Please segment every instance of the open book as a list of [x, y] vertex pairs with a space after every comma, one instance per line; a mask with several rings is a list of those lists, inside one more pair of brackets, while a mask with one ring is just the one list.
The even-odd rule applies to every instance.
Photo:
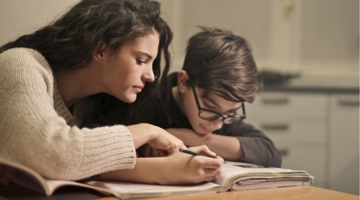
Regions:
[[120, 182], [98, 181], [81, 182], [60, 180], [50, 180], [43, 177], [33, 170], [27, 167], [11, 161], [0, 159], [0, 176], [1, 171], [15, 183], [19, 184], [42, 193], [48, 196], [52, 195], [58, 188], [66, 186], [75, 186], [93, 189], [107, 195], [117, 197], [121, 199], [146, 198], [196, 194], [223, 192], [231, 190], [245, 190], [267, 188], [311, 185], [314, 179], [311, 175], [304, 171], [279, 168], [266, 168], [251, 164], [232, 162], [228, 162], [223, 165], [221, 173], [214, 182], [209, 182], [196, 185], [180, 186], [160, 185], [142, 184], [138, 183]]

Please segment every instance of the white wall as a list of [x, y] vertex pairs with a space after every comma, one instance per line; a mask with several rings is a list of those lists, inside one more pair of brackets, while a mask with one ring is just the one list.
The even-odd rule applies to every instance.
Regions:
[[198, 30], [196, 25], [205, 25], [228, 29], [248, 39], [252, 46], [256, 61], [260, 69], [268, 68], [282, 71], [315, 75], [358, 76], [359, 72], [359, 0], [161, 0], [164, 6], [164, 11], [174, 31], [175, 37], [174, 44], [174, 64], [177, 69], [181, 68], [185, 51], [187, 39]]
[[[307, 74], [323, 75], [350, 76], [359, 78], [359, 0], [354, 0], [158, 0], [162, 3], [163, 15], [168, 21], [174, 33], [174, 40], [172, 46], [173, 70], [181, 69], [188, 38], [199, 30], [198, 25], [214, 26], [231, 30], [249, 40], [257, 63], [260, 69], [270, 68], [282, 71]], [[31, 32], [51, 21], [54, 17], [58, 16], [79, 0], [0, 0], [0, 45], [16, 38], [20, 35]]]
[[52, 21], [56, 16], [60, 16], [63, 12], [67, 11], [70, 6], [79, 1], [80, 0], [0, 0], [0, 45], [1, 45], [20, 36], [24, 34], [30, 33]]
[[270, 38], [268, 34], [270, 33], [271, 25], [271, 1], [257, 0], [162, 0], [163, 6], [168, 4], [172, 5], [171, 9], [164, 8], [164, 14], [172, 16], [168, 19], [174, 31], [175, 41], [174, 39], [175, 60], [174, 60], [176, 67], [181, 67], [183, 60], [187, 41], [189, 37], [200, 30], [197, 26], [199, 25], [203, 25], [222, 28], [231, 30], [235, 33], [241, 35], [250, 41], [252, 47], [255, 55], [259, 63], [269, 59], [269, 50]]

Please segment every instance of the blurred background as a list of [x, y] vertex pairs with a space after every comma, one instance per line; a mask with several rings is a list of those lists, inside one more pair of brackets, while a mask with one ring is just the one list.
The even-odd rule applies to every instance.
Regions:
[[[283, 167], [306, 170], [315, 177], [314, 185], [335, 190], [359, 195], [359, 0], [160, 0], [164, 17], [169, 23], [174, 33], [174, 39], [172, 45], [172, 71], [181, 70], [187, 39], [199, 30], [198, 25], [203, 25], [227, 29], [247, 39], [251, 45], [255, 59], [264, 81], [264, 90], [260, 92], [252, 105], [247, 105], [247, 121], [265, 132], [275, 143], [283, 155]], [[0, 45], [23, 34], [29, 33], [52, 21], [54, 17], [59, 16], [79, 0], [0, 0]]]

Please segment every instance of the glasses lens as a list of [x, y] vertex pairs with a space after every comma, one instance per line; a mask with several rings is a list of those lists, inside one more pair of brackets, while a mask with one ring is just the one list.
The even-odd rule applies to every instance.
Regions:
[[199, 117], [206, 120], [215, 120], [219, 118], [220, 116], [217, 114], [213, 112], [207, 111], [203, 111], [199, 112]]
[[226, 117], [228, 118], [224, 118], [223, 122], [226, 124], [229, 124], [242, 121], [244, 118], [242, 117]]

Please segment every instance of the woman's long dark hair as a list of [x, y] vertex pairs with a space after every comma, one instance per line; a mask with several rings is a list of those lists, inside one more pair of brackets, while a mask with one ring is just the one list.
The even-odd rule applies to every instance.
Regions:
[[[149, 0], [81, 0], [59, 19], [33, 33], [22, 36], [16, 40], [8, 43], [0, 47], [0, 53], [9, 49], [18, 47], [31, 48], [41, 53], [45, 58], [51, 67], [54, 73], [59, 70], [70, 70], [85, 67], [91, 60], [96, 47], [100, 42], [104, 42], [112, 52], [116, 52], [125, 41], [131, 41], [137, 38], [151, 34], [154, 29], [160, 34], [160, 40], [158, 54], [153, 63], [153, 69], [155, 77], [155, 82], [146, 85], [142, 93], [138, 95], [137, 101], [131, 107], [132, 113], [138, 113], [142, 106], [151, 95], [155, 84], [161, 79], [160, 84], [160, 92], [163, 85], [165, 84], [170, 65], [170, 54], [168, 48], [172, 40], [173, 35], [169, 26], [160, 16], [160, 2]], [[103, 109], [111, 109], [112, 102], [120, 101], [109, 95], [103, 94], [98, 94], [96, 98], [101, 98], [104, 106], [98, 108]], [[161, 64], [162, 56], [164, 56], [165, 65], [164, 65], [162, 74]]]

